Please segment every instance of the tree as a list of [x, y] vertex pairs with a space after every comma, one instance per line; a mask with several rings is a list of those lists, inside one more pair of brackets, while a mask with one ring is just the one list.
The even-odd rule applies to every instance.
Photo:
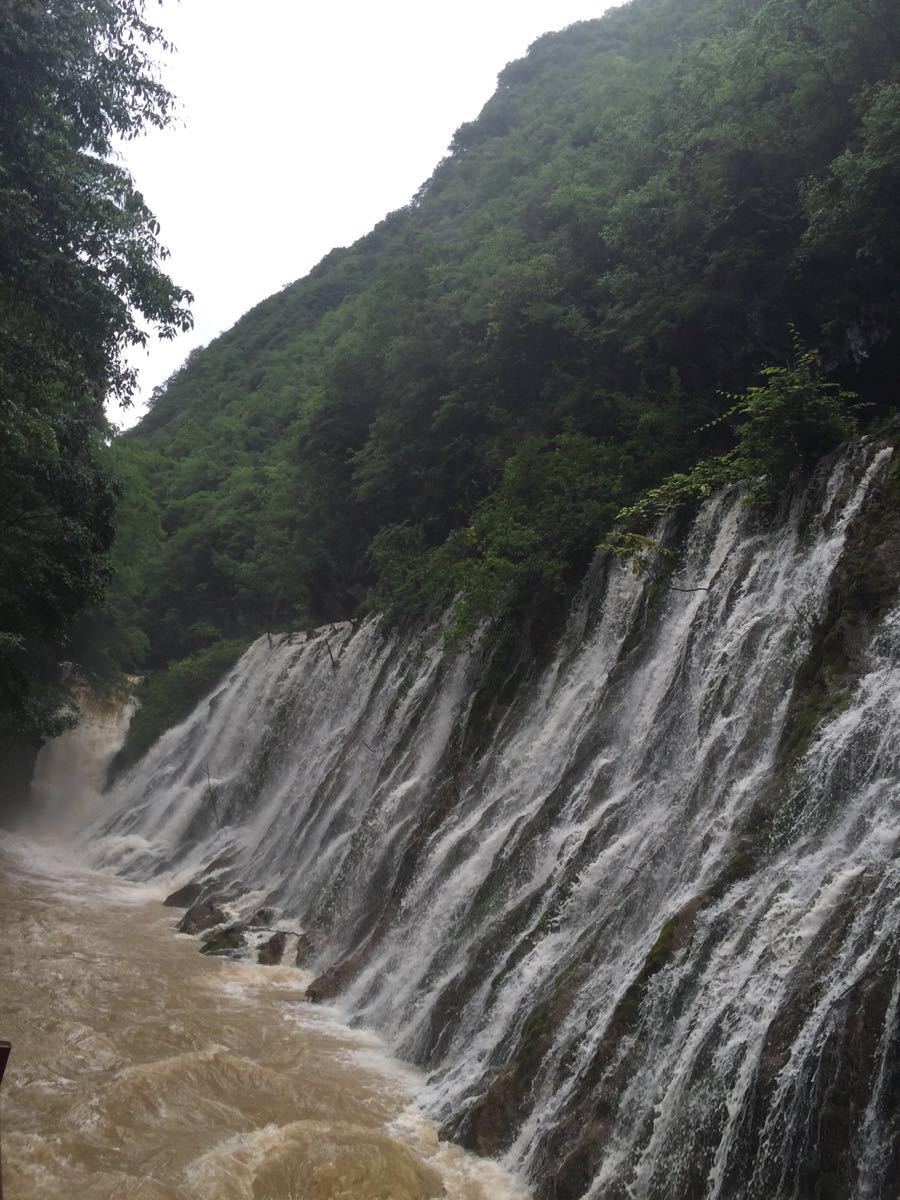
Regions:
[[734, 420], [736, 444], [724, 454], [704, 458], [685, 472], [673, 472], [658, 486], [648, 489], [638, 501], [617, 513], [624, 539], [609, 546], [634, 559], [645, 555], [649, 544], [642, 534], [669, 514], [699, 504], [718, 489], [735, 483], [744, 486], [746, 502], [767, 504], [777, 500], [794, 474], [808, 468], [843, 442], [855, 438], [859, 432], [855, 411], [859, 396], [822, 377], [815, 353], [803, 344], [794, 331], [794, 359], [786, 365], [768, 366], [760, 371], [760, 381], [741, 394], [728, 397], [735, 403], [706, 428]]
[[62, 724], [56, 667], [78, 613], [101, 596], [108, 573], [118, 487], [111, 472], [104, 401], [114, 395], [127, 404], [135, 380], [123, 357], [126, 347], [146, 342], [149, 328], [168, 338], [190, 326], [189, 295], [164, 274], [158, 225], [127, 171], [113, 159], [115, 142], [168, 123], [174, 100], [155, 76], [153, 51], [167, 47], [160, 31], [146, 20], [144, 0], [0, 0], [0, 738], [40, 740], [57, 732]]

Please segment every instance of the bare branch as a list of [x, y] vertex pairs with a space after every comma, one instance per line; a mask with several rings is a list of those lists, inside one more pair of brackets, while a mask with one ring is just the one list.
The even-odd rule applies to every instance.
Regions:
[[221, 829], [221, 819], [213, 787], [212, 787], [208, 763], [207, 761], [206, 766], [207, 788], [208, 800], [216, 820], [217, 828]]
[[790, 601], [791, 606], [794, 610], [796, 614], [806, 625], [811, 634], [815, 632], [815, 626], [811, 618], [798, 607], [794, 601]]

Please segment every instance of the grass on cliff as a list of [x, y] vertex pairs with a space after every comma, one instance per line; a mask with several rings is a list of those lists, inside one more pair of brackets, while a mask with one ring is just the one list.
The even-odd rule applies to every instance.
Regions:
[[249, 644], [246, 639], [234, 639], [215, 643], [144, 678], [137, 690], [138, 707], [131, 722], [125, 743], [116, 760], [115, 769], [117, 773], [135, 764], [162, 734], [185, 719], [197, 704], [235, 664]]

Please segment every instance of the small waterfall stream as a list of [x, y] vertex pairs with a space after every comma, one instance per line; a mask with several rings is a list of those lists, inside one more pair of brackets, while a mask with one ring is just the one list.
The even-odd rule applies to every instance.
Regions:
[[900, 1195], [900, 857], [900, 607], [882, 619], [860, 659], [864, 664], [811, 733], [791, 741], [802, 677], [860, 515], [889, 466], [891, 449], [868, 443], [827, 462], [775, 523], [765, 528], [733, 492], [709, 501], [686, 534], [676, 574], [667, 588], [606, 560], [592, 568], [549, 665], [525, 680], [487, 738], [470, 736], [480, 664], [475, 653], [444, 656], [436, 630], [384, 633], [377, 619], [254, 644], [224, 683], [113, 788], [107, 813], [85, 836], [96, 862], [136, 878], [190, 879], [227, 851], [215, 887], [268, 904], [301, 925], [308, 938], [315, 998], [338, 996], [356, 1021], [383, 1031], [395, 1053], [427, 1068], [423, 1103], [463, 1143], [527, 1173], [540, 1197], [669, 1200], [674, 1197], [885, 1200]]
[[37, 756], [32, 780], [29, 810], [29, 826], [56, 834], [73, 834], [97, 817], [104, 804], [103, 796], [111, 763], [124, 742], [135, 704], [129, 695], [99, 696], [85, 684], [75, 684], [71, 692], [72, 701], [78, 712], [78, 725], [44, 745]]

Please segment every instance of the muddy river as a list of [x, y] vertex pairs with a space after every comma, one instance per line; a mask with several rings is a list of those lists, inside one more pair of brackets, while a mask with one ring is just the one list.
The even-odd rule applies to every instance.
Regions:
[[0, 936], [4, 950], [0, 986], [0, 1036], [13, 1041], [13, 1052], [0, 1095], [4, 1200], [418, 1200], [525, 1200], [527, 1190], [498, 1167], [438, 1140], [435, 1129], [416, 1109], [417, 1071], [391, 1060], [375, 1035], [347, 1027], [338, 1009], [312, 1006], [302, 999], [306, 976], [292, 967], [267, 967], [201, 956], [195, 940], [173, 932], [175, 913], [161, 906], [162, 892], [85, 869], [64, 850], [4, 833], [0, 855]]

